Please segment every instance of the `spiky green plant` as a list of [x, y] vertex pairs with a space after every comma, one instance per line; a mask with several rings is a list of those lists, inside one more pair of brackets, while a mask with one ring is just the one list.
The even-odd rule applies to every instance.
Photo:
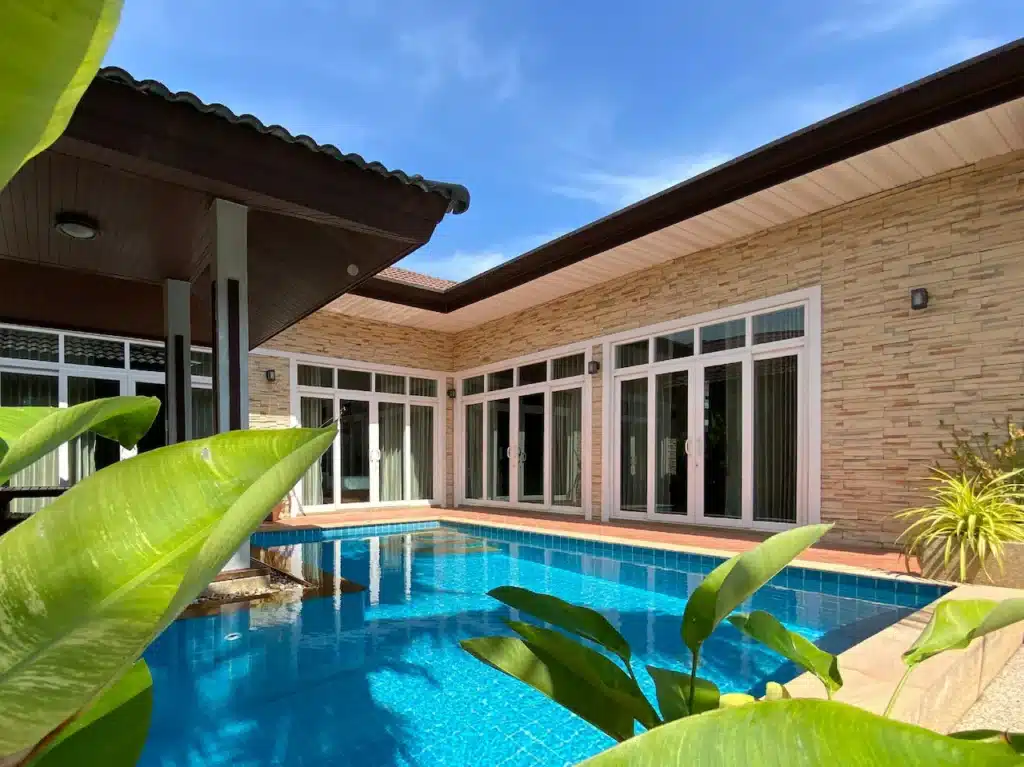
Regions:
[[1005, 543], [1024, 541], [1024, 487], [1016, 480], [1022, 469], [1001, 474], [989, 479], [979, 476], [953, 475], [936, 468], [933, 475], [937, 481], [929, 490], [932, 504], [902, 511], [896, 518], [914, 520], [899, 538], [906, 556], [921, 555], [932, 544], [942, 545], [943, 567], [948, 570], [955, 555], [960, 581], [966, 581], [968, 569], [976, 562], [990, 580], [987, 564], [991, 556], [1002, 572]]

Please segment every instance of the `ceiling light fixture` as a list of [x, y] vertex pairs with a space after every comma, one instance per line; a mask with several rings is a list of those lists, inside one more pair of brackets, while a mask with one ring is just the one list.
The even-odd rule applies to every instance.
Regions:
[[83, 241], [95, 239], [99, 233], [99, 226], [96, 220], [84, 214], [62, 212], [57, 214], [55, 221], [55, 228], [62, 234], [73, 239]]

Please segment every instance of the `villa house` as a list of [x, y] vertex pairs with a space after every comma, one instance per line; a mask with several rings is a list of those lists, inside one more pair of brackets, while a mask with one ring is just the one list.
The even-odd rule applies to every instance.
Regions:
[[[891, 545], [902, 528], [891, 514], [921, 499], [921, 481], [937, 459], [945, 424], [976, 429], [1024, 409], [1024, 45], [1018, 41], [796, 132], [458, 284], [390, 267], [260, 344], [248, 356], [249, 422], [252, 427], [341, 423], [333, 449], [303, 478], [290, 513], [423, 505], [524, 509], [605, 519], [645, 520], [771, 530], [820, 521], [836, 523], [835, 537], [852, 542]], [[5, 347], [0, 340], [0, 385]]]

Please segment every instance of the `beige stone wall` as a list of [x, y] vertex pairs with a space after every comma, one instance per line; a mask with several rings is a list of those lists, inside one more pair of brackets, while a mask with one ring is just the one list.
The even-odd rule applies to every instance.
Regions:
[[[701, 252], [484, 324], [454, 337], [453, 370], [466, 369], [549, 348], [816, 285], [822, 286], [822, 518], [836, 523], [838, 535], [856, 542], [891, 544], [901, 527], [889, 518], [894, 511], [922, 500], [920, 479], [939, 456], [940, 420], [977, 429], [997, 418], [1024, 410], [1024, 157], [1018, 154], [956, 171], [816, 215], [722, 247]], [[600, 509], [600, 390], [594, 389], [594, 509]], [[932, 299], [927, 311], [910, 311], [909, 289], [926, 286]]]
[[[290, 414], [290, 367], [288, 358], [272, 357], [254, 354], [249, 356], [250, 418], [250, 428], [283, 428], [291, 425]], [[266, 370], [275, 370], [276, 379], [272, 384], [266, 380]]]

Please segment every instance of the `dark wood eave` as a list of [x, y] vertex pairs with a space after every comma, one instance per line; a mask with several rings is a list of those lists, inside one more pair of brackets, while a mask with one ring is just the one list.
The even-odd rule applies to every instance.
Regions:
[[774, 186], [882, 146], [1024, 96], [1024, 40], [1019, 40], [883, 95], [775, 141], [633, 205], [605, 217], [442, 292], [375, 278], [350, 291], [359, 295], [446, 314], [494, 296], [621, 245]]

